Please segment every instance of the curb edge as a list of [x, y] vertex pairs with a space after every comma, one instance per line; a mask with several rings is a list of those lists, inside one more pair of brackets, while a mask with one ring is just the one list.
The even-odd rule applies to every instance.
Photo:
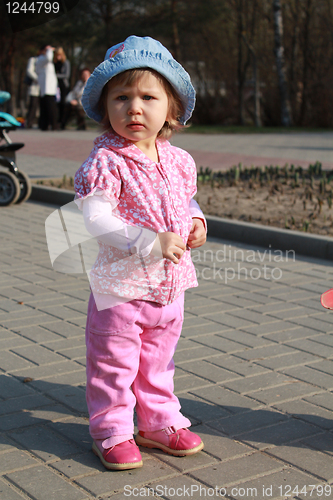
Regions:
[[[269, 247], [283, 251], [294, 251], [296, 254], [333, 261], [333, 238], [294, 231], [234, 220], [225, 219], [215, 216], [205, 215], [207, 222], [209, 236], [222, 240], [238, 242], [251, 245], [255, 244], [261, 247]], [[62, 206], [74, 200], [74, 193], [68, 190], [41, 186], [33, 185], [30, 200]]]

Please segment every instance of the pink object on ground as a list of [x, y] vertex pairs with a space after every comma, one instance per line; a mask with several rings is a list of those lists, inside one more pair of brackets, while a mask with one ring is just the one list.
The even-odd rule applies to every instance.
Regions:
[[114, 446], [101, 452], [95, 442], [93, 444], [92, 449], [94, 453], [98, 456], [103, 464], [107, 469], [114, 470], [121, 470], [132, 469], [142, 467], [142, 458], [139, 450], [134, 440], [132, 439]]
[[138, 445], [149, 448], [157, 448], [169, 454], [177, 456], [185, 456], [194, 454], [203, 449], [204, 445], [200, 437], [187, 429], [180, 429], [176, 430], [173, 428], [169, 428], [153, 432], [147, 432], [139, 431], [139, 433], [136, 437], [136, 441]]
[[321, 303], [324, 308], [329, 309], [333, 310], [333, 289], [329, 289], [328, 291], [324, 292], [321, 296]]

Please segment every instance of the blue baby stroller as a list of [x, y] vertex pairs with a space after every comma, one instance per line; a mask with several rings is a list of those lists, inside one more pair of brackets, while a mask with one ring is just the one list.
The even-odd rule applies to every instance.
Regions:
[[[18, 170], [16, 163], [16, 151], [24, 147], [24, 143], [12, 143], [7, 133], [21, 126], [21, 123], [16, 120], [13, 116], [7, 113], [0, 111], [0, 144], [3, 140], [5, 143], [0, 145], [0, 206], [7, 206], [16, 203], [21, 203], [27, 200], [31, 194], [31, 183], [27, 174], [22, 171]], [[0, 105], [11, 98], [8, 92], [0, 91]]]

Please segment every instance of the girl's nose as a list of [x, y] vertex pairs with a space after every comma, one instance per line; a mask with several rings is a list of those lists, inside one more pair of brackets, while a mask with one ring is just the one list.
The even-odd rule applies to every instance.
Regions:
[[128, 114], [132, 115], [135, 114], [140, 114], [141, 112], [141, 108], [139, 100], [135, 98], [130, 101], [128, 109]]

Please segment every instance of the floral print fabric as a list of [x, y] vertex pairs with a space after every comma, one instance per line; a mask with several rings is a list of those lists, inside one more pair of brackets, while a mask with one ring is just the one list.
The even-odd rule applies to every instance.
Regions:
[[[113, 214], [128, 224], [149, 229], [157, 233], [171, 231], [181, 236], [186, 245], [192, 225], [189, 203], [196, 192], [196, 168], [192, 157], [185, 151], [173, 146], [167, 141], [157, 140], [159, 163], [153, 162], [131, 142], [113, 133], [107, 132], [96, 139], [94, 147], [90, 155], [77, 172], [75, 178], [76, 202], [80, 209], [80, 200], [92, 195], [96, 190], [103, 190], [103, 195], [107, 197], [114, 207]], [[130, 251], [125, 252], [99, 241], [99, 253], [90, 275], [90, 284], [93, 292], [115, 295], [129, 300], [138, 299], [152, 301], [164, 305], [171, 303], [186, 289], [197, 286], [196, 274], [188, 248], [177, 265], [166, 259], [159, 259], [151, 255], [144, 257], [140, 254], [131, 255]]]

